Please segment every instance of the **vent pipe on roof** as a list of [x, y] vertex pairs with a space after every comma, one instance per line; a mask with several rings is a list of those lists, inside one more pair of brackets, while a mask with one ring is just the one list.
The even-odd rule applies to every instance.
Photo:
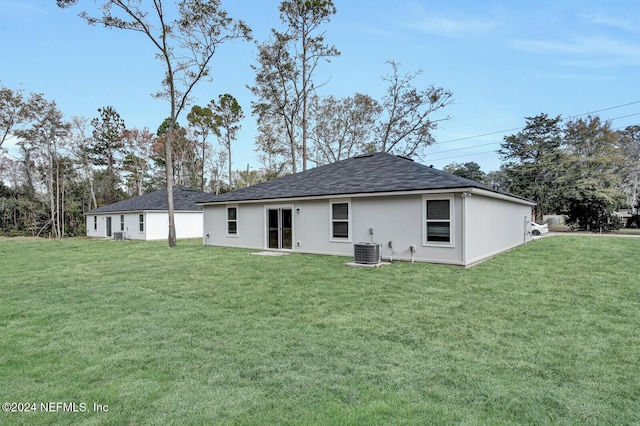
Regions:
[[358, 155], [352, 158], [356, 159], [359, 159], [364, 158], [371, 157], [374, 155], [372, 154], [361, 154], [363, 155]]

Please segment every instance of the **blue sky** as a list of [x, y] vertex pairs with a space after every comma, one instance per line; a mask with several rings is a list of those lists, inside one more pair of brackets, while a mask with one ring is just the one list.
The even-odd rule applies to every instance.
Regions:
[[[325, 27], [327, 42], [335, 45], [342, 55], [321, 66], [315, 81], [327, 81], [320, 93], [342, 97], [364, 92], [380, 100], [386, 87], [380, 77], [391, 72], [387, 60], [395, 60], [404, 72], [423, 71], [415, 82], [417, 86], [437, 85], [453, 91], [454, 102], [432, 118], [452, 117], [434, 132], [437, 144], [427, 149], [424, 162], [442, 168], [449, 163], [475, 161], [486, 172], [500, 168], [500, 160], [496, 150], [505, 135], [516, 133], [525, 123], [525, 117], [544, 113], [569, 117], [596, 111], [616, 129], [640, 123], [640, 0], [611, 1], [555, 0], [520, 1], [334, 0], [338, 12]], [[78, 6], [64, 10], [57, 8], [54, 0], [0, 0], [0, 82], [8, 88], [41, 93], [56, 101], [66, 116], [97, 117], [97, 108], [112, 104], [130, 127], [156, 129], [168, 113], [168, 103], [150, 96], [159, 89], [163, 71], [148, 41], [140, 34], [89, 26], [76, 15], [84, 8], [94, 9], [93, 0], [81, 0]], [[212, 82], [201, 82], [194, 101], [202, 105], [226, 92], [236, 97], [247, 115], [234, 150], [234, 168], [260, 167], [254, 150], [255, 118], [249, 113], [252, 96], [246, 86], [254, 83], [250, 65], [255, 63], [256, 49], [252, 43], [234, 42], [223, 45], [213, 59]], [[277, 0], [222, 0], [222, 5], [234, 18], [242, 19], [252, 28], [256, 39], [264, 42], [272, 28], [281, 28]]]

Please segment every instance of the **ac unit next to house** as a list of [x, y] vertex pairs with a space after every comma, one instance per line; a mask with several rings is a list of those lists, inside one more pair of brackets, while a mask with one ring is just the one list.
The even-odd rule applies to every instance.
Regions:
[[355, 263], [362, 264], [378, 264], [380, 261], [380, 246], [378, 243], [368, 242], [363, 242], [354, 244], [354, 251]]
[[123, 232], [113, 232], [113, 239], [116, 240], [124, 240], [124, 237], [125, 233]]

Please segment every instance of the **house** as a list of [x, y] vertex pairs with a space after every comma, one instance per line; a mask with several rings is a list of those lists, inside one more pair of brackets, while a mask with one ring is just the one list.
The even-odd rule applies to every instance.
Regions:
[[[123, 233], [115, 236], [137, 240], [159, 240], [168, 238], [168, 206], [167, 193], [166, 188], [144, 195], [134, 197], [85, 212], [87, 236], [92, 237], [113, 238], [115, 233]], [[174, 217], [176, 232], [176, 238], [200, 238], [203, 234], [203, 219], [202, 206], [196, 204], [196, 201], [212, 194], [178, 186], [174, 188]]]
[[204, 198], [201, 203], [204, 207], [204, 244], [208, 245], [350, 256], [354, 255], [354, 243], [380, 243], [382, 257], [467, 266], [529, 241], [532, 201], [494, 189], [489, 186], [440, 171], [405, 158], [385, 153], [376, 153], [355, 157], [224, 194]]

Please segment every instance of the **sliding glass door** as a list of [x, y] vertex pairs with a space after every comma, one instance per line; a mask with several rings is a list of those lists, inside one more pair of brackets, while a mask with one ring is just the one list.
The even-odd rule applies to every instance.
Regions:
[[286, 249], [291, 250], [293, 247], [292, 222], [292, 208], [274, 208], [272, 209], [267, 209], [267, 215], [268, 239], [267, 246], [271, 249]]

